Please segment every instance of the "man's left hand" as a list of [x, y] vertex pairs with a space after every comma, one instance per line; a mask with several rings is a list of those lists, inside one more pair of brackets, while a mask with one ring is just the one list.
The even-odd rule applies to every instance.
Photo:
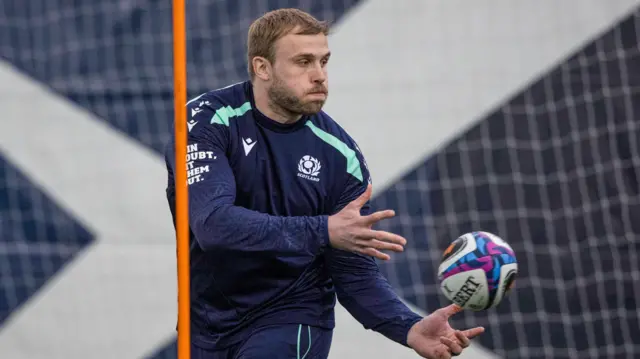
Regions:
[[461, 331], [453, 329], [449, 323], [449, 318], [463, 309], [455, 304], [452, 304], [446, 307], [440, 308], [413, 325], [408, 334], [407, 340], [407, 344], [418, 353], [421, 357], [429, 359], [449, 359], [453, 356], [457, 356], [466, 348], [470, 345], [470, 340], [484, 332], [484, 327], [477, 327]]

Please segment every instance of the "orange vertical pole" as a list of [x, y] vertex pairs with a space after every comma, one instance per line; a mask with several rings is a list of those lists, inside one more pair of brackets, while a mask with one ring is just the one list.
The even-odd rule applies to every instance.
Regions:
[[178, 359], [190, 359], [190, 297], [189, 254], [189, 231], [188, 194], [186, 160], [187, 151], [186, 112], [185, 105], [187, 101], [186, 86], [186, 47], [185, 0], [173, 0], [173, 45], [174, 67], [175, 152], [176, 214], [176, 230], [178, 286]]

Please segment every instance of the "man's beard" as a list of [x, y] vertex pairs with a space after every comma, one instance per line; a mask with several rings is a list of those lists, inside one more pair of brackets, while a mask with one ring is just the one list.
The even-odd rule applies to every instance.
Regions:
[[[268, 91], [268, 95], [272, 104], [277, 106], [292, 115], [311, 115], [319, 112], [322, 108], [326, 100], [317, 100], [304, 102], [293, 93], [280, 79], [276, 77], [272, 86], [269, 87]], [[327, 91], [324, 88], [318, 88], [310, 92], [318, 92]]]

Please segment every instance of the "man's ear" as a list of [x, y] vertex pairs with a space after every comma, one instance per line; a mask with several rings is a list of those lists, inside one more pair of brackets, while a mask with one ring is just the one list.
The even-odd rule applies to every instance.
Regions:
[[270, 62], [266, 58], [257, 56], [252, 59], [252, 64], [255, 75], [255, 77], [260, 79], [264, 81], [269, 81], [271, 77], [271, 73], [272, 69]]

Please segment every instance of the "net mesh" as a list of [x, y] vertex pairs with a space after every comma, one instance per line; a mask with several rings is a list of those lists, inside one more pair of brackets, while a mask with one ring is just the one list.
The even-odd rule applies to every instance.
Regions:
[[415, 168], [375, 201], [376, 208], [396, 208], [400, 218], [382, 226], [411, 238], [410, 249], [382, 269], [405, 297], [422, 309], [434, 310], [445, 303], [434, 280], [442, 253], [451, 240], [466, 232], [484, 230], [498, 234], [513, 246], [518, 258], [520, 271], [514, 290], [501, 306], [484, 312], [463, 314], [453, 322], [462, 326], [484, 325], [488, 332], [479, 341], [499, 355], [508, 358], [634, 358], [639, 357], [640, 313], [637, 299], [640, 292], [640, 185], [640, 124], [638, 120], [640, 93], [640, 60], [638, 43], [639, 15], [635, 14], [571, 57], [496, 110], [421, 166]]
[[54, 203], [43, 193], [29, 183], [28, 178], [11, 164], [0, 156], [0, 324], [10, 317], [11, 312], [21, 305], [82, 248], [92, 240], [92, 236]]
[[[26, 5], [16, 0], [8, 3], [5, 12], [0, 14], [0, 56], [49, 86], [59, 93], [91, 111], [119, 130], [157, 151], [161, 151], [170, 133], [170, 125], [173, 118], [173, 62], [171, 1], [151, 1], [147, 4], [138, 4], [134, 1], [114, 0], [97, 2], [85, 0], [72, 2], [58, 1], [41, 1]], [[314, 2], [299, 0], [263, 0], [240, 4], [233, 1], [216, 1], [196, 0], [186, 2], [187, 19], [187, 57], [188, 97], [246, 79], [246, 56], [245, 49], [247, 30], [252, 21], [266, 11], [286, 7], [299, 8], [327, 21], [336, 21], [339, 16], [359, 1], [353, 0]]]

